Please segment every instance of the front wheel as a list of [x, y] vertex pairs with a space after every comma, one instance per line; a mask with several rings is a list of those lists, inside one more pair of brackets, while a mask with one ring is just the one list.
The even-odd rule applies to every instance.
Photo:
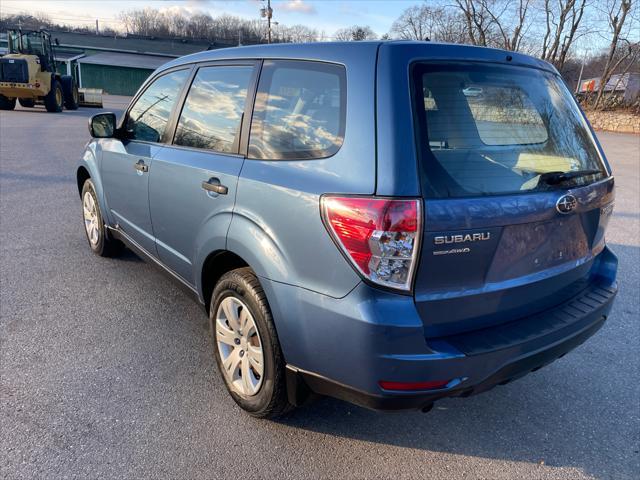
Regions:
[[79, 100], [78, 89], [73, 77], [64, 75], [60, 79], [63, 92], [64, 100], [64, 107], [68, 110], [74, 110], [78, 109], [79, 104]]
[[117, 256], [123, 250], [123, 244], [119, 241], [108, 236], [106, 230], [103, 218], [98, 201], [94, 185], [91, 179], [87, 179], [84, 184], [82, 191], [82, 204], [85, 233], [91, 249], [96, 255], [107, 257]]
[[61, 112], [63, 107], [63, 100], [64, 98], [62, 88], [60, 82], [56, 79], [52, 77], [51, 84], [51, 88], [48, 94], [44, 98], [45, 107], [48, 112]]
[[214, 345], [214, 353], [217, 364], [230, 394], [237, 404], [251, 415], [260, 418], [272, 418], [282, 415], [293, 408], [287, 397], [285, 375], [285, 363], [265, 294], [257, 278], [250, 268], [241, 268], [227, 273], [218, 281], [212, 296], [210, 312], [210, 322]]

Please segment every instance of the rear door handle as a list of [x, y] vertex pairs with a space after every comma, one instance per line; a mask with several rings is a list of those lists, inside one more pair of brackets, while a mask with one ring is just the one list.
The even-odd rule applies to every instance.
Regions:
[[134, 167], [137, 171], [142, 172], [148, 172], [149, 167], [145, 164], [144, 160], [140, 159], [137, 163], [134, 164]]
[[209, 179], [208, 181], [203, 181], [201, 185], [204, 190], [210, 192], [218, 194], [224, 195], [228, 194], [228, 187], [221, 184], [219, 179], [214, 177]]

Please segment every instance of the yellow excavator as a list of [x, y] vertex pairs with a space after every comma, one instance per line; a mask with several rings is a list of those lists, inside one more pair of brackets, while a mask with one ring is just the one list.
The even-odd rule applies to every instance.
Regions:
[[79, 97], [77, 84], [71, 75], [62, 75], [56, 71], [56, 67], [50, 33], [44, 30], [9, 30], [7, 35], [8, 43], [8, 53], [0, 58], [0, 110], [14, 110], [17, 99], [22, 107], [32, 107], [37, 103], [43, 103], [48, 112], [60, 112], [65, 108], [69, 110], [77, 110], [79, 103]]

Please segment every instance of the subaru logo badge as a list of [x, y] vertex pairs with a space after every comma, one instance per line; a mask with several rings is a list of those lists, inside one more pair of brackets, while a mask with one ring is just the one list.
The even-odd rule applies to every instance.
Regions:
[[556, 208], [559, 213], [564, 214], [568, 214], [577, 207], [577, 199], [571, 194], [561, 196], [556, 203]]

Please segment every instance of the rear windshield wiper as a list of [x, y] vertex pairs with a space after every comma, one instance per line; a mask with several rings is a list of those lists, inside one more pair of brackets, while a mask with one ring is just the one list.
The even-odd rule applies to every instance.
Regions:
[[602, 172], [601, 170], [591, 169], [586, 169], [582, 170], [578, 170], [565, 172], [557, 171], [548, 172], [540, 175], [539, 184], [553, 185], [557, 185], [570, 180], [578, 178], [592, 175], [601, 174]]

